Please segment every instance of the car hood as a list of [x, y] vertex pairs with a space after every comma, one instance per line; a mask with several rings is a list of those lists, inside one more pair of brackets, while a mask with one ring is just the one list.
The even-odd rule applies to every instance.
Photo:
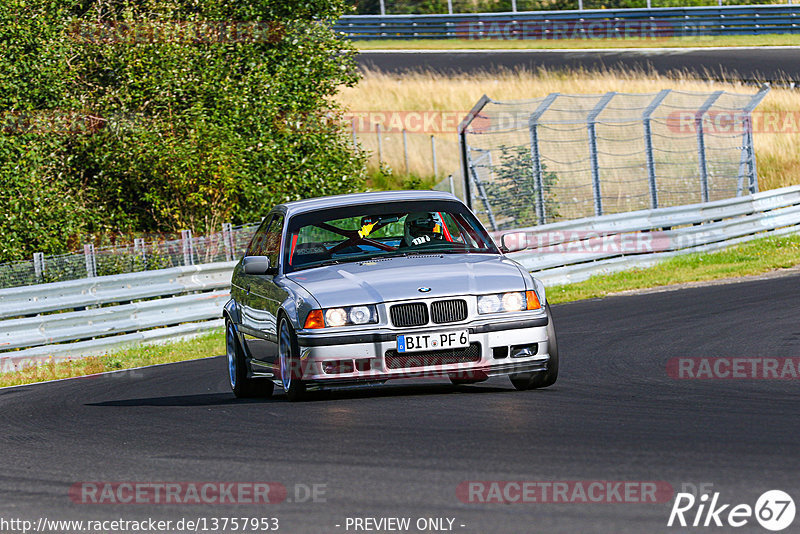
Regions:
[[[442, 255], [398, 257], [314, 268], [289, 274], [287, 277], [307, 290], [323, 308], [425, 298], [431, 298], [467, 294], [479, 294], [526, 289], [526, 283], [521, 270], [516, 263], [498, 255], [476, 254]], [[419, 292], [420, 287], [430, 288], [430, 292]]]

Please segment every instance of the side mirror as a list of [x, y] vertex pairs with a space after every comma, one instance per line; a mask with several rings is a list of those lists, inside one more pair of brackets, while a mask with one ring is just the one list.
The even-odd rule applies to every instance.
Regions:
[[501, 251], [504, 253], [515, 252], [523, 250], [527, 247], [527, 235], [523, 232], [517, 232], [513, 233], [503, 234], [501, 237]]
[[269, 258], [266, 256], [248, 256], [243, 259], [243, 266], [245, 274], [257, 275], [273, 274], [273, 269], [271, 269]]

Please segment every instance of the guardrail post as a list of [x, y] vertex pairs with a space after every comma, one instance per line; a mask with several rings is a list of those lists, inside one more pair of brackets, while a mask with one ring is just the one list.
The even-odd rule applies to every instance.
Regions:
[[744, 115], [742, 119], [743, 124], [742, 147], [737, 185], [737, 196], [741, 196], [744, 189], [744, 180], [746, 176], [748, 180], [747, 187], [750, 194], [758, 193], [758, 180], [753, 142], [752, 121], [752, 113], [757, 105], [762, 101], [770, 89], [769, 85], [764, 84], [743, 110]]
[[33, 260], [36, 282], [42, 282], [45, 274], [45, 262], [43, 253], [38, 252], [33, 254]]
[[708, 174], [706, 158], [705, 143], [703, 127], [703, 117], [714, 103], [725, 91], [715, 91], [709, 97], [697, 112], [695, 116], [695, 125], [697, 137], [699, 167], [701, 191], [701, 202], [709, 202]]
[[539, 226], [545, 224], [546, 220], [546, 214], [544, 196], [544, 188], [538, 137], [538, 122], [541, 117], [561, 93], [550, 93], [530, 116], [529, 121], [530, 150], [531, 156], [532, 172], [536, 189], [536, 212]]
[[96, 267], [95, 248], [93, 244], [85, 244], [84, 249], [85, 265], [86, 267], [87, 277], [92, 278], [97, 276]]
[[225, 250], [226, 261], [234, 261], [234, 251], [232, 223], [223, 223], [222, 228], [223, 243]]
[[147, 263], [146, 246], [144, 238], [134, 238], [134, 256], [140, 258], [142, 266], [142, 270], [147, 270]]
[[600, 184], [595, 123], [597, 117], [613, 98], [617, 92], [607, 92], [600, 100], [592, 111], [587, 115], [587, 124], [590, 153], [590, 161], [592, 177], [595, 212], [595, 216], [599, 216], [603, 214], [602, 200]]
[[192, 239], [192, 234], [191, 230], [182, 230], [181, 233], [182, 247], [184, 264], [185, 266], [194, 265], [194, 255]]
[[651, 119], [652, 114], [663, 101], [670, 92], [668, 88], [658, 93], [642, 114], [647, 165], [649, 184], [651, 199], [651, 209], [658, 209], [658, 197], [652, 140]]

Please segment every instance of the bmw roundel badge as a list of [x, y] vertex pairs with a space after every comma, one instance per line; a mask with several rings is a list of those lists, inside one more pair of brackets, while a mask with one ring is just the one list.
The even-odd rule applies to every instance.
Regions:
[[431, 288], [422, 286], [424, 287], [419, 287], [418, 290], [419, 292], [426, 293], [431, 291]]

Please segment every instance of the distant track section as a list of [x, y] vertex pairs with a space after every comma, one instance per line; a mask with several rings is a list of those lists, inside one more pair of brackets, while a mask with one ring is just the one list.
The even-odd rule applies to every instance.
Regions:
[[594, 71], [608, 69], [639, 70], [656, 72], [665, 75], [687, 72], [705, 78], [765, 82], [788, 83], [800, 81], [800, 47], [718, 47], [712, 48], [587, 49], [557, 50], [363, 50], [357, 59], [361, 68], [397, 73], [419, 70], [430, 70], [444, 74], [472, 74], [483, 71], [491, 72], [526, 69], [585, 69]]

